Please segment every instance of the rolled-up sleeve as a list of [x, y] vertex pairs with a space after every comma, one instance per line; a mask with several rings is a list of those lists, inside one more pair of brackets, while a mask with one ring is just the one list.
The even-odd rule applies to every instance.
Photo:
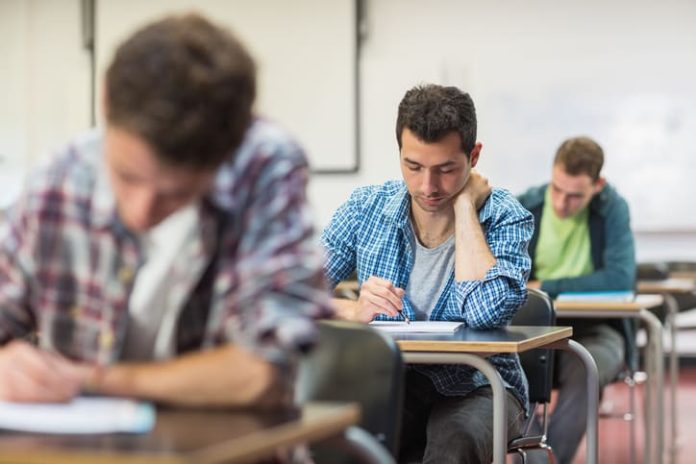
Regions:
[[356, 217], [358, 216], [359, 192], [355, 192], [350, 199], [338, 208], [334, 214], [329, 224], [323, 231], [321, 238], [321, 242], [326, 252], [326, 262], [324, 267], [325, 273], [332, 288], [336, 286], [339, 282], [349, 277], [355, 270], [357, 265], [356, 244]]
[[259, 168], [260, 175], [249, 182], [250, 195], [239, 225], [233, 224], [231, 228], [242, 228], [233, 233], [234, 239], [239, 238], [238, 246], [231, 245], [222, 253], [230, 253], [225, 262], [233, 270], [226, 277], [233, 280], [231, 286], [232, 290], [226, 298], [225, 339], [239, 343], [268, 358], [277, 361], [308, 348], [314, 343], [316, 335], [315, 319], [331, 316], [329, 294], [323, 273], [323, 255], [317, 242], [306, 196], [308, 172], [302, 153], [291, 156], [272, 158]]
[[488, 245], [496, 260], [496, 264], [488, 270], [483, 280], [455, 282], [454, 289], [458, 305], [461, 310], [463, 320], [472, 328], [485, 329], [501, 327], [509, 324], [518, 309], [527, 299], [526, 283], [531, 269], [531, 261], [528, 251], [528, 245], [533, 233], [533, 218], [530, 212], [523, 209], [515, 199], [508, 198], [496, 210], [500, 216], [489, 218], [484, 224]]

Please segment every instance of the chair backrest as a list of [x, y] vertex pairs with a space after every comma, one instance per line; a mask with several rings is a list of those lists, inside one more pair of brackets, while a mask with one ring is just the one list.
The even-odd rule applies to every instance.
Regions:
[[301, 402], [312, 400], [335, 401], [349, 401], [359, 403], [362, 411], [360, 427], [372, 434], [395, 456], [397, 449], [403, 397], [404, 367], [401, 353], [393, 339], [366, 325], [340, 321], [324, 321], [319, 324], [319, 339], [317, 347], [301, 360], [296, 391], [297, 400]]
[[[520, 360], [529, 384], [529, 399], [531, 403], [546, 403], [550, 402], [553, 383], [553, 350], [547, 349], [536, 349], [525, 352], [520, 355]], [[553, 302], [547, 294], [539, 290], [529, 289], [526, 303], [519, 308], [510, 325], [533, 326], [552, 326], [556, 324], [556, 317]]]
[[638, 280], [661, 280], [669, 278], [670, 274], [670, 269], [668, 263], [638, 263], [636, 269], [636, 275]]

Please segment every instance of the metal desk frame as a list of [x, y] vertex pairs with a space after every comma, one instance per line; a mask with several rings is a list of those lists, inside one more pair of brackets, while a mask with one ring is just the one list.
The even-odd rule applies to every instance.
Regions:
[[[633, 318], [641, 320], [646, 329], [648, 337], [646, 364], [648, 379], [646, 383], [645, 406], [645, 448], [646, 462], [661, 464], [664, 451], [664, 405], [660, 395], [664, 387], [664, 353], [662, 339], [663, 327], [658, 318], [647, 309], [662, 305], [663, 298], [659, 295], [642, 295], [637, 297], [633, 303], [641, 307], [637, 310], [611, 309], [618, 304], [614, 301], [608, 301], [605, 309], [597, 308], [603, 303], [599, 301], [587, 302], [588, 307], [583, 309], [564, 309], [561, 302], [555, 301], [557, 319], [568, 318]], [[582, 302], [571, 302], [578, 307]], [[653, 437], [655, 437], [655, 445], [653, 451]]]

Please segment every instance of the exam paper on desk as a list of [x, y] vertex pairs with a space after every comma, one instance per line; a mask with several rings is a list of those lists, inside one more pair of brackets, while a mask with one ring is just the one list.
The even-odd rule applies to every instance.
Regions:
[[0, 429], [41, 433], [70, 434], [92, 434], [121, 432], [138, 433], [144, 433], [150, 431], [154, 426], [156, 415], [154, 406], [150, 403], [126, 399], [98, 397], [78, 397], [67, 403], [24, 403], [0, 402]]
[[451, 333], [456, 331], [462, 324], [461, 322], [441, 321], [412, 321], [408, 323], [404, 321], [372, 321], [369, 325], [379, 330], [387, 332], [401, 332], [436, 333]]
[[631, 291], [589, 291], [585, 292], [562, 292], [556, 297], [557, 301], [580, 302], [596, 302], [594, 301], [604, 302], [608, 301], [613, 302], [631, 302], [635, 300], [635, 293]]

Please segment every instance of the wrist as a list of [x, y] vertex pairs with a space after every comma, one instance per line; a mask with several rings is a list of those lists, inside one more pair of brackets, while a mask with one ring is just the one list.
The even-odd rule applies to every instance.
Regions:
[[460, 197], [454, 204], [455, 215], [466, 214], [476, 210], [475, 203], [473, 199], [468, 197]]
[[87, 393], [98, 393], [102, 384], [106, 369], [106, 367], [101, 365], [93, 365], [90, 370], [82, 385], [82, 390]]
[[357, 317], [358, 313], [358, 305], [356, 301], [344, 299], [340, 299], [334, 298], [333, 301], [334, 313], [337, 318], [342, 320], [351, 321], [355, 321]]

